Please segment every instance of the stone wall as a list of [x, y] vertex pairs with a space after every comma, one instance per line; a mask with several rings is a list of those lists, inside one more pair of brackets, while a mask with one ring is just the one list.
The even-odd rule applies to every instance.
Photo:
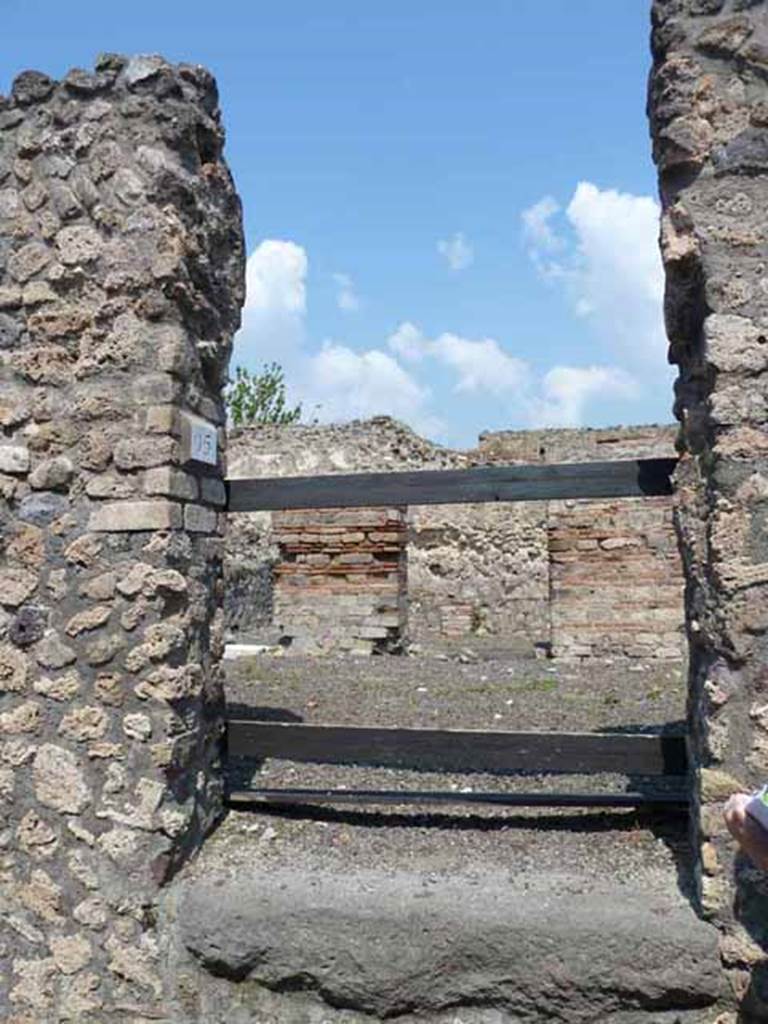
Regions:
[[[418, 506], [408, 508], [407, 558], [407, 592], [401, 595], [401, 622], [409, 642], [427, 647], [488, 636], [495, 645], [517, 652], [550, 649], [563, 656], [620, 655], [680, 659], [682, 651], [682, 610], [681, 575], [669, 499], [639, 499], [615, 502], [553, 502]], [[345, 426], [267, 427], [233, 431], [230, 448], [231, 476], [293, 476], [341, 472], [452, 468], [499, 463], [531, 463], [674, 456], [674, 427], [638, 427], [595, 430], [508, 431], [482, 435], [475, 450], [455, 451], [431, 444], [391, 419], [382, 417]], [[233, 583], [228, 614], [233, 637], [291, 642], [290, 624], [274, 612], [275, 580], [283, 593], [285, 554], [276, 543], [269, 514], [233, 515], [228, 542], [228, 574]], [[314, 599], [308, 588], [297, 620], [306, 645], [332, 649], [336, 638], [348, 649], [350, 635], [334, 604]], [[305, 511], [300, 518], [308, 537], [315, 538], [320, 519]], [[392, 617], [388, 606], [379, 614]]]
[[[214, 79], [198, 65], [171, 66], [158, 57], [123, 58], [100, 57], [93, 72], [74, 70], [58, 83], [35, 71], [21, 74], [0, 106], [0, 762], [2, 917], [0, 921], [0, 1017], [9, 1024], [72, 1021], [167, 1019], [161, 971], [163, 940], [154, 929], [157, 890], [197, 845], [220, 813], [221, 647], [223, 416], [220, 393], [243, 296], [243, 251], [239, 204], [221, 154], [223, 138]], [[213, 465], [189, 462], [182, 437], [190, 414], [220, 445]]]
[[695, 758], [694, 839], [701, 854], [700, 898], [703, 912], [721, 927], [723, 958], [744, 1020], [768, 1019], [765, 949], [768, 915], [763, 882], [746, 861], [736, 860], [722, 821], [722, 801], [730, 792], [764, 783], [768, 764], [768, 722], [765, 693], [768, 676], [768, 550], [765, 527], [768, 508], [768, 347], [766, 340], [768, 301], [766, 202], [768, 174], [768, 5], [762, 0], [658, 0], [653, 6], [653, 67], [648, 104], [663, 208], [661, 243], [667, 282], [665, 308], [671, 360], [679, 366], [676, 412], [682, 424], [685, 454], [678, 473], [680, 524], [687, 578], [687, 623], [691, 654], [689, 721]]

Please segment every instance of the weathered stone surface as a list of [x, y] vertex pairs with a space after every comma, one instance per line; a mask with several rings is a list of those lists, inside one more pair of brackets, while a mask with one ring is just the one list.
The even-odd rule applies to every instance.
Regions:
[[76, 652], [64, 643], [56, 633], [51, 632], [35, 647], [35, 655], [37, 662], [45, 668], [52, 669], [60, 669], [73, 663], [77, 657]]
[[41, 711], [39, 703], [29, 701], [16, 705], [13, 709], [0, 714], [0, 733], [8, 735], [15, 735], [38, 732], [41, 724]]
[[86, 569], [91, 569], [98, 565], [103, 546], [103, 540], [99, 535], [84, 533], [65, 548], [64, 556], [68, 562]]
[[0, 570], [0, 603], [6, 607], [16, 608], [29, 598], [37, 590], [38, 580], [36, 575], [24, 569], [11, 569]]
[[83, 936], [73, 935], [53, 937], [50, 942], [51, 955], [57, 968], [62, 974], [71, 975], [81, 970], [90, 960], [93, 954], [91, 943]]
[[22, 294], [21, 289], [13, 285], [0, 286], [0, 309], [17, 309], [22, 303]]
[[146, 714], [140, 713], [134, 714], [126, 715], [123, 719], [123, 730], [126, 736], [130, 738], [145, 742], [152, 736], [152, 723], [150, 718]]
[[48, 615], [46, 609], [33, 605], [27, 605], [20, 608], [9, 625], [8, 636], [12, 643], [18, 647], [25, 648], [34, 644], [42, 638], [46, 630]]
[[4, 473], [21, 474], [28, 472], [30, 462], [28, 449], [20, 446], [0, 445], [0, 472]]
[[211, 533], [216, 532], [218, 525], [218, 517], [216, 511], [202, 506], [189, 504], [184, 507], [184, 525], [185, 529], [191, 532], [196, 532]]
[[6, 644], [0, 644], [0, 693], [22, 693], [27, 689], [28, 677], [28, 659], [23, 653]]
[[118, 706], [122, 705], [125, 699], [125, 688], [123, 678], [120, 674], [110, 673], [103, 673], [97, 676], [94, 686], [94, 696], [103, 703], [109, 706]]
[[148, 577], [155, 571], [152, 565], [144, 562], [138, 562], [133, 564], [125, 575], [118, 579], [116, 586], [117, 590], [123, 595], [129, 598], [133, 598], [142, 591]]
[[76, 637], [82, 633], [94, 630], [99, 628], [106, 624], [110, 617], [112, 612], [111, 607], [106, 605], [97, 605], [77, 614], [70, 619], [66, 626], [66, 633], [72, 637]]
[[0, 314], [0, 350], [10, 348], [17, 340], [20, 336], [21, 332], [21, 327], [14, 318], [4, 314]]
[[35, 70], [28, 70], [17, 75], [13, 82], [11, 92], [16, 103], [22, 107], [45, 100], [52, 92], [55, 84], [53, 80], [43, 73]]
[[129, 532], [174, 529], [181, 528], [183, 519], [180, 505], [165, 501], [126, 501], [105, 503], [92, 511], [89, 522], [89, 529], [102, 532]]
[[43, 676], [36, 679], [33, 685], [34, 692], [60, 702], [68, 702], [81, 691], [81, 680], [77, 672], [70, 672], [65, 675], [51, 678]]
[[115, 572], [105, 572], [80, 584], [79, 591], [80, 595], [96, 601], [107, 601], [113, 598], [115, 593], [117, 577]]
[[150, 437], [152, 438], [128, 439], [121, 441], [115, 446], [114, 457], [115, 462], [118, 467], [125, 470], [152, 467], [159, 467], [166, 463], [176, 461], [178, 454], [178, 442], [170, 437]]
[[31, 872], [30, 881], [19, 889], [19, 898], [22, 904], [45, 921], [52, 923], [58, 923], [62, 922], [61, 907], [62, 890], [44, 870], [36, 869]]
[[103, 737], [109, 727], [109, 718], [102, 708], [91, 706], [74, 709], [63, 717], [58, 730], [59, 734], [76, 742], [83, 742]]
[[250, 979], [271, 990], [283, 991], [299, 976], [307, 989], [322, 993], [323, 1006], [344, 1007], [381, 1020], [407, 1013], [432, 1014], [451, 1007], [458, 1017], [464, 1007], [492, 1007], [516, 1019], [542, 1020], [560, 1017], [566, 992], [568, 1022], [608, 1020], [616, 1006], [654, 1006], [654, 1014], [712, 1005], [722, 989], [715, 931], [698, 920], [687, 906], [657, 908], [644, 896], [615, 891], [550, 898], [544, 878], [535, 892], [521, 892], [499, 876], [476, 878], [469, 901], [461, 879], [434, 878], [426, 898], [419, 874], [363, 872], [306, 876], [287, 867], [259, 878], [228, 880], [221, 874], [183, 887], [177, 919], [180, 939], [198, 961], [226, 979]]
[[43, 532], [39, 528], [32, 526], [20, 526], [8, 540], [6, 551], [8, 558], [13, 562], [21, 563], [24, 567], [34, 570], [39, 570], [45, 559], [45, 540]]
[[89, 497], [96, 498], [111, 498], [116, 499], [133, 497], [136, 489], [133, 480], [120, 477], [103, 475], [90, 478], [86, 485], [86, 492]]
[[108, 663], [127, 645], [121, 636], [114, 634], [100, 636], [87, 644], [85, 651], [85, 660], [91, 666], [101, 666]]
[[36, 242], [30, 242], [13, 254], [8, 263], [8, 271], [17, 282], [24, 283], [45, 268], [51, 261], [52, 255], [48, 247]]
[[[697, 792], [692, 803], [694, 848], [700, 852], [699, 896], [702, 912], [721, 928], [734, 997], [747, 1018], [756, 1010], [749, 992], [748, 963], [733, 965], [728, 938], [738, 930], [732, 910], [753, 904], [750, 875], [716, 821], [726, 796], [761, 785], [767, 751], [761, 713], [753, 714], [765, 685], [765, 549], [760, 539], [765, 510], [761, 481], [765, 458], [764, 435], [766, 397], [768, 297], [760, 255], [768, 150], [765, 130], [767, 105], [765, 4], [746, 1], [711, 6], [700, 20], [687, 17], [701, 6], [658, 0], [653, 4], [655, 61], [649, 91], [649, 107], [663, 208], [662, 254], [667, 274], [665, 306], [671, 361], [679, 367], [675, 411], [681, 423], [681, 460], [677, 472], [678, 527], [686, 570], [688, 626], [691, 643], [689, 726]], [[685, 167], [676, 166], [674, 124], [681, 115], [707, 122], [709, 141]], [[766, 930], [760, 925], [753, 933], [764, 945]]]
[[101, 252], [102, 246], [101, 239], [97, 231], [89, 226], [74, 226], [62, 229], [56, 236], [56, 243], [59, 258], [63, 264], [68, 265], [88, 264], [97, 259]]
[[171, 569], [153, 571], [146, 576], [142, 590], [145, 596], [152, 597], [159, 593], [185, 593], [188, 588], [187, 580], [180, 572]]
[[91, 802], [92, 796], [81, 765], [76, 756], [66, 749], [50, 744], [45, 744], [39, 748], [34, 761], [33, 773], [35, 796], [41, 804], [56, 811], [68, 814], [80, 814]]
[[34, 811], [30, 810], [22, 819], [16, 831], [16, 835], [20, 845], [36, 859], [47, 858], [54, 854], [59, 844], [59, 837], [57, 831]]
[[108, 910], [103, 900], [99, 897], [88, 897], [76, 906], [73, 911], [73, 917], [80, 923], [94, 930], [100, 930], [105, 926], [108, 920]]
[[159, 467], [154, 469], [147, 470], [144, 476], [144, 492], [149, 495], [163, 495], [183, 500], [195, 501], [198, 496], [198, 483], [194, 477], [182, 471], [167, 467]]
[[31, 494], [23, 498], [20, 503], [18, 515], [20, 520], [40, 526], [47, 525], [64, 513], [69, 507], [67, 500], [62, 494], [46, 493]]
[[73, 463], [66, 456], [59, 456], [52, 459], [39, 463], [28, 477], [29, 484], [33, 489], [52, 491], [64, 489], [68, 486], [74, 473]]

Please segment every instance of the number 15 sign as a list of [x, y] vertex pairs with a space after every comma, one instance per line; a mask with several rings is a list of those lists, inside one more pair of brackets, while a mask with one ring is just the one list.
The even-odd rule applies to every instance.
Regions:
[[217, 430], [214, 425], [204, 420], [193, 417], [185, 413], [182, 417], [182, 435], [183, 453], [185, 461], [194, 461], [215, 466], [217, 462]]

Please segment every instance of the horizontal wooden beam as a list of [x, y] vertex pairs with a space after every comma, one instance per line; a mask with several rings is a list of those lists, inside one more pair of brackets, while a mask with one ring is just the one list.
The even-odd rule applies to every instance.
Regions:
[[672, 493], [671, 475], [676, 465], [675, 458], [546, 465], [489, 466], [460, 470], [352, 474], [306, 477], [228, 479], [228, 511], [235, 512], [288, 509], [331, 508], [567, 499], [591, 499], [667, 495]]
[[538, 772], [569, 774], [606, 772], [645, 776], [686, 774], [686, 739], [681, 736], [609, 733], [490, 732], [475, 730], [443, 730], [317, 725], [232, 719], [226, 724], [229, 757], [257, 759], [274, 758], [303, 762], [374, 766], [421, 771], [501, 773]]
[[674, 806], [684, 810], [690, 800], [684, 793], [642, 793], [638, 792], [577, 794], [571, 793], [504, 793], [492, 792], [464, 793], [441, 791], [314, 790], [310, 789], [255, 789], [230, 791], [226, 799], [231, 806], [263, 805], [342, 804], [449, 805], [491, 805], [511, 807], [603, 807], [626, 808], [654, 805]]

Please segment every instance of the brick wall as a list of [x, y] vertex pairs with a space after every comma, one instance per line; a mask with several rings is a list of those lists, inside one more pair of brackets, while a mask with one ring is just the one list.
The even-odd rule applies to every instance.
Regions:
[[678, 659], [682, 657], [681, 613], [683, 598], [682, 573], [669, 498], [634, 498], [610, 501], [551, 502], [548, 524], [553, 650], [561, 657], [616, 656]]
[[[568, 658], [607, 656], [680, 660], [683, 655], [683, 574], [674, 526], [672, 498], [659, 497], [596, 501], [553, 501], [545, 504], [548, 568], [550, 635], [553, 654]], [[643, 426], [580, 430], [505, 431], [481, 436], [479, 449], [493, 462], [557, 463], [579, 461], [603, 461], [675, 456], [676, 427]]]
[[273, 517], [275, 540], [279, 547], [279, 558], [274, 568], [274, 620], [283, 641], [299, 653], [321, 653], [332, 650], [360, 654], [400, 650], [405, 624], [406, 563], [405, 558], [406, 533], [405, 514], [401, 509], [361, 508], [278, 512]]

